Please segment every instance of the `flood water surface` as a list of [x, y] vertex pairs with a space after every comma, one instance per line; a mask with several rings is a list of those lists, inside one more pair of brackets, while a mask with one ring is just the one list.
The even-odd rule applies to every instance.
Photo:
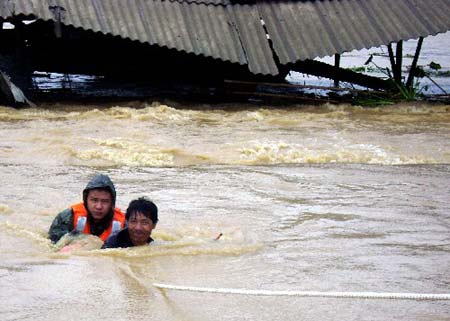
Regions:
[[[450, 301], [433, 301], [279, 297], [158, 290], [153, 284], [158, 283], [200, 287], [298, 291], [450, 293], [450, 108], [443, 105], [409, 104], [367, 109], [342, 105], [288, 107], [284, 108], [236, 106], [179, 106], [150, 102], [114, 106], [48, 105], [22, 110], [0, 107], [0, 256], [0, 320], [210, 320], [449, 320]], [[156, 202], [160, 211], [160, 220], [153, 236], [156, 242], [149, 247], [104, 250], [88, 249], [60, 254], [46, 238], [49, 226], [58, 212], [81, 199], [81, 191], [92, 176], [99, 172], [108, 174], [115, 183], [118, 195], [117, 205], [124, 210], [131, 199], [146, 195]], [[218, 241], [213, 239], [220, 233], [224, 234]]]

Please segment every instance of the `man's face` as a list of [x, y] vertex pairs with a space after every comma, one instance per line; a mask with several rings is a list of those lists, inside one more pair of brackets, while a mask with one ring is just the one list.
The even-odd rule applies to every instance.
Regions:
[[146, 244], [150, 236], [153, 229], [155, 228], [156, 224], [153, 224], [150, 218], [148, 218], [140, 212], [136, 212], [131, 215], [127, 223], [128, 225], [128, 230], [130, 238], [134, 246], [138, 246]]
[[88, 209], [92, 216], [95, 221], [99, 221], [105, 217], [109, 213], [112, 208], [112, 195], [108, 191], [100, 190], [94, 190], [89, 191], [87, 198], [87, 205]]

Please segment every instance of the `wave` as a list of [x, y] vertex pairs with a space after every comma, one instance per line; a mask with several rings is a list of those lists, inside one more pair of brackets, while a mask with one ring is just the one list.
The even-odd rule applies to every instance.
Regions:
[[170, 122], [179, 123], [197, 121], [201, 123], [242, 122], [248, 122], [268, 120], [289, 120], [295, 118], [299, 120], [313, 116], [317, 116], [321, 118], [338, 118], [344, 115], [367, 115], [388, 114], [392, 116], [399, 115], [412, 115], [416, 116], [423, 115], [427, 116], [438, 115], [449, 121], [450, 106], [446, 105], [420, 102], [411, 102], [379, 107], [363, 107], [355, 105], [342, 104], [306, 105], [288, 106], [282, 107], [278, 106], [254, 107], [242, 104], [226, 105], [214, 107], [205, 107], [201, 109], [188, 109], [187, 107], [175, 108], [159, 102], [145, 102], [136, 107], [131, 107], [116, 105], [107, 106], [91, 105], [79, 105], [61, 104], [43, 105], [37, 108], [31, 108], [17, 109], [0, 105], [0, 121], [66, 120], [109, 119], [129, 119], [148, 122]]
[[306, 146], [299, 144], [288, 144], [283, 142], [273, 143], [263, 143], [255, 142], [250, 146], [241, 149], [241, 164], [255, 165], [276, 164], [315, 164], [338, 163], [358, 163], [388, 165], [417, 164], [435, 164], [440, 162], [430, 158], [412, 155], [412, 156], [398, 154], [376, 145], [370, 144], [336, 145], [326, 150], [316, 149], [312, 146]]
[[365, 143], [349, 144], [345, 142], [330, 144], [323, 146], [289, 143], [281, 141], [275, 142], [254, 141], [229, 144], [225, 146], [217, 146], [216, 150], [206, 150], [203, 154], [175, 148], [169, 149], [151, 145], [139, 144], [122, 140], [107, 140], [105, 141], [96, 141], [98, 147], [85, 150], [78, 150], [72, 149], [71, 156], [75, 158], [75, 163], [81, 163], [95, 166], [163, 167], [202, 165], [206, 164], [215, 165], [264, 165], [289, 164], [316, 164], [339, 163], [356, 163], [390, 165], [450, 163], [450, 153], [442, 153], [436, 158], [413, 153], [409, 154], [394, 151], [390, 148], [383, 147], [375, 144]]
[[262, 245], [251, 240], [248, 235], [243, 235], [241, 231], [233, 229], [225, 229], [223, 235], [219, 240], [215, 240], [217, 233], [212, 233], [209, 227], [191, 229], [182, 227], [170, 230], [166, 229], [153, 233], [152, 236], [156, 241], [149, 246], [124, 249], [100, 249], [102, 242], [96, 237], [89, 235], [65, 236], [57, 244], [53, 244], [47, 237], [47, 233], [43, 231], [36, 231], [18, 224], [7, 222], [0, 222], [0, 229], [15, 237], [25, 238], [42, 250], [41, 254], [55, 258], [62, 258], [74, 255], [87, 256], [140, 257], [138, 258], [161, 256], [189, 256], [208, 255], [237, 256], [260, 250]]
[[28, 163], [106, 167], [114, 166], [145, 167], [168, 167], [204, 165], [250, 165], [356, 163], [391, 165], [414, 164], [450, 164], [450, 125], [450, 106], [418, 103], [376, 108], [365, 108], [347, 105], [302, 106], [285, 108], [266, 107], [249, 109], [242, 106], [225, 106], [221, 109], [181, 109], [155, 102], [150, 104], [144, 103], [138, 108], [122, 106], [103, 107], [99, 106], [64, 106], [54, 105], [47, 109], [33, 108], [17, 110], [0, 106], [0, 133], [4, 138], [0, 144], [0, 163]]

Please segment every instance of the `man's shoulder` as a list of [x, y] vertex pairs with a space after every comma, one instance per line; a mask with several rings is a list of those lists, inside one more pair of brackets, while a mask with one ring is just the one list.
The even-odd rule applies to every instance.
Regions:
[[54, 219], [53, 224], [59, 225], [60, 224], [73, 224], [73, 212], [71, 208], [69, 207], [58, 213]]
[[102, 247], [103, 249], [108, 248], [112, 248], [123, 247], [124, 239], [127, 238], [123, 235], [128, 232], [124, 229], [116, 233], [109, 236]]
[[63, 235], [70, 232], [73, 228], [73, 213], [71, 209], [72, 208], [68, 208], [57, 214], [52, 223], [49, 230], [49, 237], [54, 243], [58, 241]]
[[71, 207], [65, 209], [56, 215], [56, 216], [62, 220], [67, 221], [65, 220], [73, 219], [73, 211]]

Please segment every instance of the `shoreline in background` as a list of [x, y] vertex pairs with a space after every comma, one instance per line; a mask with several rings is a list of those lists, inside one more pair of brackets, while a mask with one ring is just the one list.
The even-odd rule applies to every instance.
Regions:
[[[423, 44], [421, 54], [418, 63], [426, 72], [432, 73], [431, 78], [439, 84], [446, 92], [446, 94], [450, 94], [450, 53], [448, 49], [450, 45], [450, 31], [448, 32], [426, 37]], [[387, 51], [386, 46], [357, 50], [341, 54], [341, 67], [356, 70], [365, 74], [373, 76], [386, 78], [386, 75], [379, 71], [377, 67], [384, 68], [390, 68], [390, 63]], [[294, 84], [305, 84], [323, 86], [333, 86], [333, 80], [300, 74], [292, 71], [287, 78], [288, 82]], [[403, 71], [403, 76], [408, 75], [408, 69], [411, 64], [418, 40], [419, 39], [404, 41], [403, 50], [404, 54]], [[423, 87], [423, 93], [429, 95], [435, 95], [444, 94], [441, 89], [434, 84], [427, 78], [418, 79], [419, 83], [419, 87]], [[317, 60], [330, 64], [334, 64], [334, 57], [324, 57]], [[429, 65], [433, 62], [440, 65], [441, 69], [437, 71], [431, 69]], [[368, 65], [364, 65], [371, 55], [373, 56], [372, 62]]]

